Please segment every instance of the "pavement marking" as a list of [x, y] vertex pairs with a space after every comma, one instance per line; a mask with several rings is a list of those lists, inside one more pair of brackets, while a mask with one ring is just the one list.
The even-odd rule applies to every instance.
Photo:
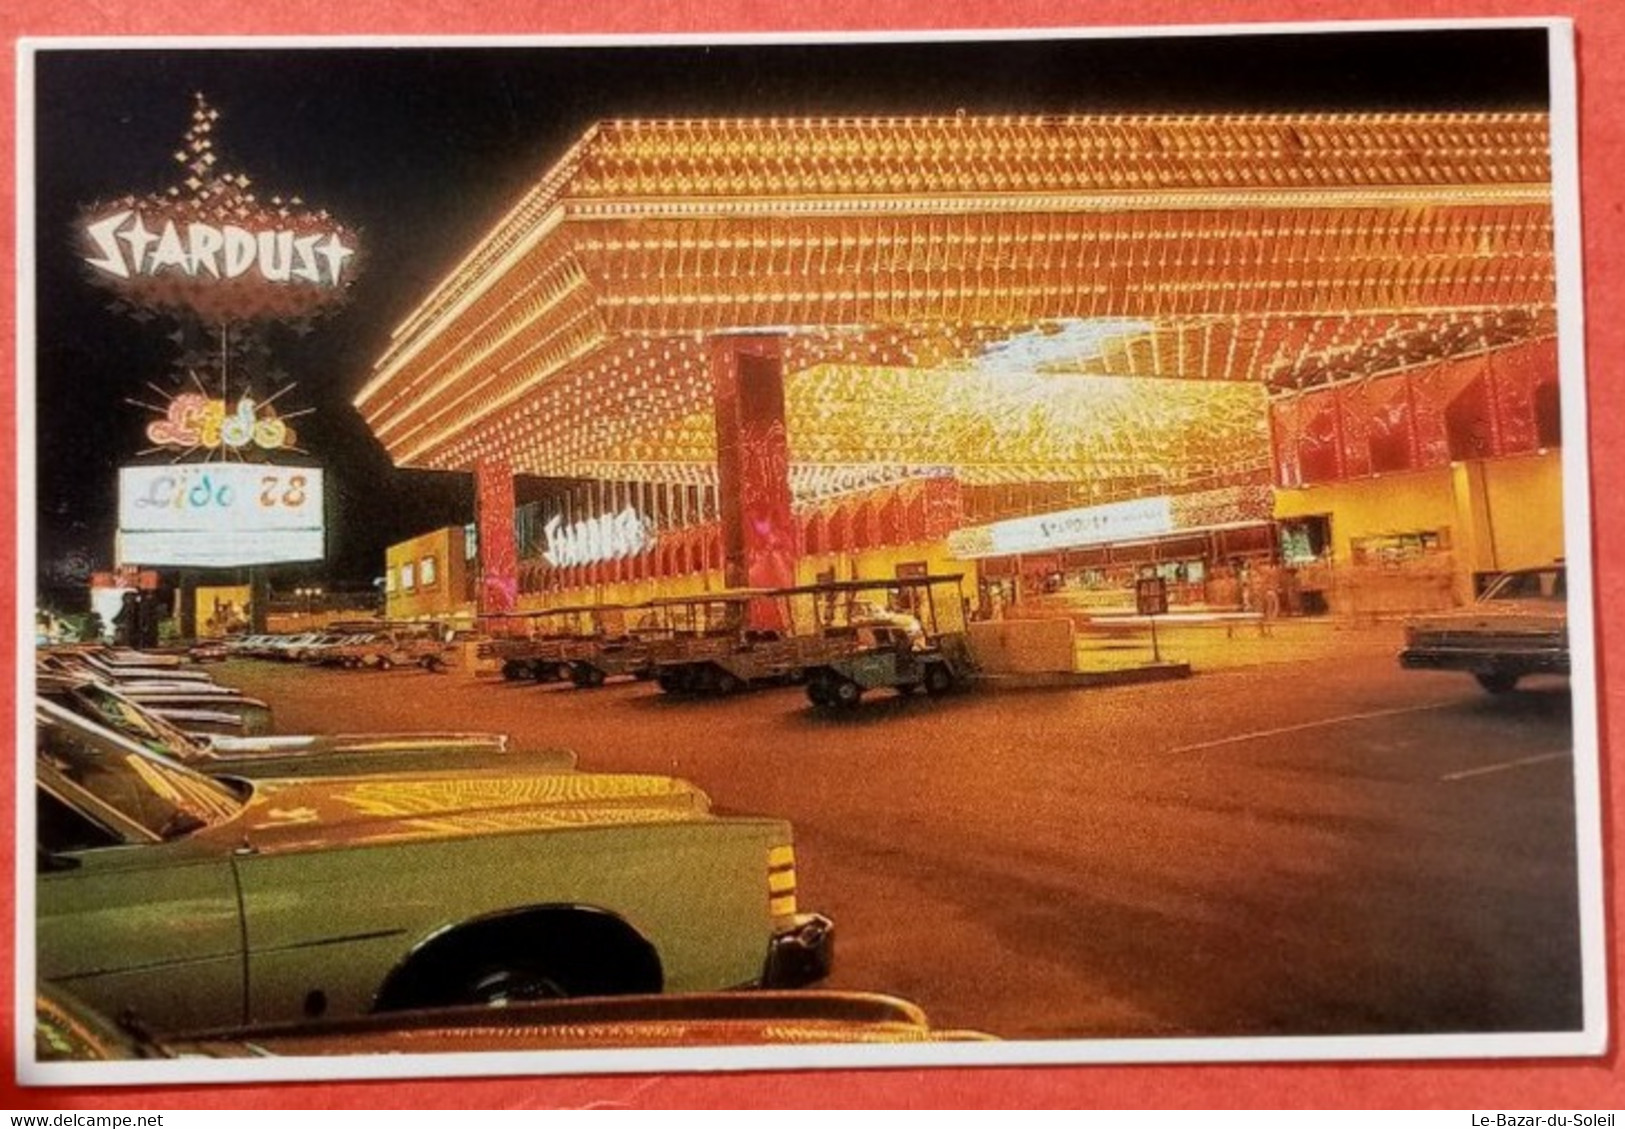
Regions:
[[1403, 707], [1343, 715], [1294, 725], [1244, 733], [1214, 740], [1177, 747], [1168, 752], [1172, 754], [1192, 752], [1297, 732], [1332, 726], [1348, 722], [1389, 717], [1449, 708], [1459, 703], [1449, 701], [1418, 706]]
[[1561, 751], [1535, 755], [1514, 760], [1447, 774], [1438, 779], [1442, 782], [1454, 782], [1470, 778], [1519, 768], [1561, 759], [1568, 759], [1573, 755], [1569, 749]]

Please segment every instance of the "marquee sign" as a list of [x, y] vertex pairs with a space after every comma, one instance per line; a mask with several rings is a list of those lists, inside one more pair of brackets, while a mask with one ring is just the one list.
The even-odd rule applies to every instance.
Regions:
[[265, 451], [293, 448], [297, 435], [268, 404], [260, 404], [246, 394], [232, 407], [224, 399], [211, 399], [198, 393], [184, 393], [171, 400], [163, 417], [148, 424], [146, 438], [156, 446], [178, 448], [189, 451], [194, 449], [240, 451], [250, 447]]
[[1157, 536], [1172, 532], [1176, 528], [1170, 496], [1158, 496], [1004, 521], [957, 531], [948, 537], [948, 552], [957, 559], [969, 559], [1072, 548]]
[[115, 291], [122, 299], [142, 308], [196, 315], [210, 322], [307, 318], [343, 301], [356, 273], [358, 243], [355, 234], [324, 211], [309, 209], [298, 196], [259, 199], [247, 174], [219, 170], [211, 136], [219, 114], [199, 94], [182, 148], [173, 155], [188, 175], [180, 186], [142, 197], [130, 196], [86, 210], [79, 227], [83, 258], [94, 281]]
[[229, 567], [321, 559], [324, 549], [323, 476], [320, 468], [212, 462], [169, 466], [128, 466], [119, 471], [118, 559], [122, 564], [188, 567]]
[[962, 560], [1027, 553], [1038, 553], [1147, 539], [1184, 531], [1256, 525], [1272, 520], [1275, 493], [1267, 483], [1216, 488], [1179, 495], [1149, 497], [1003, 521], [954, 531], [946, 539], [950, 555]]

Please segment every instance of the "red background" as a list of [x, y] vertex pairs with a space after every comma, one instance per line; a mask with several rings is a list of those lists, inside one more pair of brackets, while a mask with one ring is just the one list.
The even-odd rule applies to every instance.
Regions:
[[[1569, 16], [1576, 22], [1580, 98], [1583, 234], [1588, 317], [1586, 326], [1602, 747], [1617, 748], [1625, 676], [1609, 679], [1625, 663], [1622, 636], [1610, 623], [1625, 606], [1625, 461], [1625, 417], [1609, 409], [1625, 384], [1618, 360], [1625, 355], [1625, 274], [1619, 234], [1625, 159], [1625, 8], [1615, 0], [1437, 2], [1396, 0], [1329, 5], [1252, 0], [1196, 4], [1174, 0], [1019, 0], [974, 5], [923, 0], [828, 0], [819, 6], [786, 0], [712, 0], [708, 4], [631, 0], [606, 3], [506, 3], [486, 14], [475, 5], [421, 0], [291, 0], [252, 6], [228, 0], [148, 0], [140, 5], [57, 5], [45, 0], [15, 0], [0, 11], [7, 38], [71, 35], [302, 35], [567, 34], [1077, 27], [1278, 21], [1339, 18], [1424, 19]], [[12, 930], [0, 928], [0, 1058], [8, 1085], [0, 1104], [16, 1108], [450, 1107], [709, 1106], [1411, 1107], [1584, 1109], [1625, 1105], [1617, 1049], [1603, 1059], [1488, 1063], [1380, 1063], [1244, 1066], [1094, 1066], [547, 1078], [19, 1091], [13, 1082]], [[1612, 854], [1621, 782], [1603, 763], [1604, 844]], [[7, 173], [0, 181], [6, 213], [15, 215], [14, 112], [3, 117]], [[14, 573], [13, 495], [0, 530], [0, 569]], [[1618, 963], [1614, 889], [1617, 867], [1606, 864], [1610, 966]], [[14, 271], [0, 277], [0, 317], [12, 331], [16, 296]], [[14, 385], [7, 379], [0, 394], [0, 436], [15, 434]], [[0, 834], [0, 865], [11, 901], [13, 836]], [[1621, 1022], [1619, 979], [1609, 968], [1610, 1027]], [[15, 638], [15, 600], [0, 605], [0, 637]], [[15, 98], [15, 51], [4, 56], [0, 88]], [[11, 827], [15, 789], [0, 787], [0, 813]], [[5, 333], [3, 371], [14, 372], [15, 334]], [[11, 731], [15, 703], [0, 702], [0, 724]]]

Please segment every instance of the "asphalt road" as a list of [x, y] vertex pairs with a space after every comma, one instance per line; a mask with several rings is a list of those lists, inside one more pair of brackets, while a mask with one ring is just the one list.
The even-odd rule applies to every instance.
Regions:
[[219, 676], [273, 702], [281, 732], [460, 727], [509, 731], [519, 743], [571, 746], [586, 769], [668, 772], [698, 781], [722, 810], [782, 815], [795, 826], [802, 907], [828, 913], [838, 924], [837, 969], [830, 986], [890, 991], [920, 1002], [938, 1024], [978, 1028], [1007, 1038], [1314, 1035], [1569, 1030], [1581, 1025], [1571, 722], [1566, 682], [1554, 681], [1493, 700], [1464, 676], [1398, 671], [1386, 639], [1370, 638], [1296, 661], [1199, 673], [1187, 681], [1104, 689], [987, 693], [932, 699], [876, 696], [850, 715], [816, 715], [794, 687], [714, 701], [670, 699], [642, 682], [580, 691], [416, 671], [346, 672], [232, 661]]

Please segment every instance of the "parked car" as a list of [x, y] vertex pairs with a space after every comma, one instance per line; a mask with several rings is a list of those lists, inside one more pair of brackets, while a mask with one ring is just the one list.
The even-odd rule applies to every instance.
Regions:
[[230, 655], [230, 650], [227, 641], [223, 639], [209, 639], [196, 641], [187, 649], [187, 656], [193, 663], [199, 663], [225, 661]]
[[879, 1044], [987, 1041], [992, 1037], [975, 1031], [934, 1028], [918, 1005], [892, 996], [850, 991], [818, 990], [620, 996], [526, 1002], [503, 1008], [464, 1008], [378, 1014], [351, 1019], [222, 1029], [154, 1037], [137, 1016], [103, 1017], [61, 992], [45, 988], [36, 994], [35, 1055], [36, 1062], [112, 1062], [143, 1059], [271, 1057], [371, 1054], [477, 1053], [771, 1045]]
[[418, 666], [431, 670], [444, 670], [450, 656], [450, 647], [431, 625], [413, 625], [405, 627], [393, 627], [357, 635], [318, 650], [316, 657], [317, 664], [384, 670], [405, 666]]
[[209, 775], [260, 779], [494, 768], [531, 772], [574, 768], [574, 755], [565, 750], [509, 751], [506, 734], [470, 732], [408, 732], [332, 735], [247, 735], [220, 731], [195, 732], [193, 719], [157, 709], [110, 686], [71, 676], [37, 675], [35, 695], [99, 725], [109, 727], [157, 755]]
[[41, 981], [70, 989], [104, 1015], [138, 1014], [157, 1032], [463, 1004], [500, 1004], [545, 997], [801, 986], [826, 975], [833, 952], [829, 920], [799, 911], [790, 827], [775, 819], [714, 815], [704, 792], [688, 782], [664, 776], [482, 771], [251, 782], [207, 777], [155, 755], [120, 733], [42, 700], [36, 704], [36, 965]]
[[207, 671], [150, 661], [158, 656], [142, 656], [142, 661], [133, 661], [128, 655], [114, 661], [111, 655], [96, 648], [72, 647], [53, 647], [36, 654], [36, 667], [42, 669], [79, 671], [91, 674], [105, 681], [129, 684], [146, 684], [208, 686], [215, 684], [213, 675]]
[[1523, 677], [1536, 674], [1570, 674], [1565, 567], [1560, 563], [1548, 566], [1513, 570], [1496, 577], [1472, 606], [1456, 611], [1417, 617], [1407, 622], [1399, 663], [1406, 669], [1463, 671], [1472, 674], [1486, 691], [1497, 695], [1512, 691]]

